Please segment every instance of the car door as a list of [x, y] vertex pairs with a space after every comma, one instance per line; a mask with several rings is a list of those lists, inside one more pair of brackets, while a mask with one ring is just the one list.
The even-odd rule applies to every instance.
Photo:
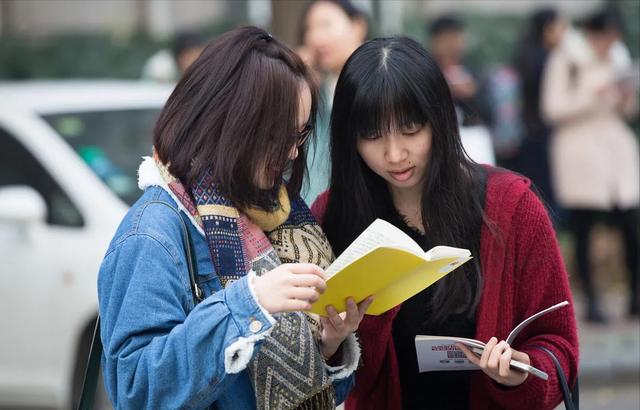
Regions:
[[[41, 221], [0, 220], [0, 305], [2, 309], [0, 320], [0, 402], [40, 404], [59, 407], [68, 397], [68, 387], [80, 319], [77, 304], [86, 295], [79, 295], [78, 278], [87, 263], [83, 259], [84, 218], [79, 209], [42, 164], [15, 136], [0, 126], [0, 189], [9, 186], [29, 186], [40, 195], [46, 205], [46, 217]], [[46, 138], [40, 142], [46, 145]]]

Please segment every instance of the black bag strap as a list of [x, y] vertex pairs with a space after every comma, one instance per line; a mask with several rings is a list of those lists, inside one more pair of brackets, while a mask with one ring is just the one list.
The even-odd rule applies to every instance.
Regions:
[[547, 353], [556, 367], [557, 373], [561, 388], [565, 407], [566, 410], [579, 410], [579, 383], [577, 377], [572, 391], [569, 387], [566, 376], [558, 359], [552, 351], [542, 346], [536, 346], [534, 347]]
[[[91, 410], [94, 405], [95, 397], [100, 371], [101, 359], [103, 348], [100, 335], [100, 317], [98, 314], [95, 327], [87, 365], [84, 376], [78, 410]], [[160, 201], [151, 201], [148, 203], [156, 203], [165, 205], [176, 213], [181, 223], [183, 246], [185, 250], [192, 294], [195, 306], [204, 299], [202, 289], [197, 285], [196, 276], [198, 271], [196, 261], [195, 253], [191, 235], [187, 226], [179, 211], [166, 202]]]
[[100, 336], [100, 317], [98, 314], [95, 327], [87, 365], [84, 376], [78, 410], [89, 410], [93, 408], [96, 390], [99, 377], [101, 356], [103, 348]]
[[177, 215], [181, 223], [181, 228], [183, 232], [182, 238], [186, 256], [190, 283], [194, 304], [196, 305], [203, 300], [203, 293], [201, 289], [198, 285], [196, 279], [198, 272], [194, 248], [191, 235], [187, 226], [179, 211], [166, 202], [162, 201], [150, 201], [149, 204], [156, 203], [165, 205]]

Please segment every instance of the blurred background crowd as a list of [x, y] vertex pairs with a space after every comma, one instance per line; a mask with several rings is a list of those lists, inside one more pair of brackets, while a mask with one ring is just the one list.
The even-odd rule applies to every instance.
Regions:
[[0, 407], [21, 404], [50, 407], [67, 407], [77, 393], [96, 310], [95, 275], [107, 242], [126, 207], [137, 199], [136, 171], [141, 155], [149, 155], [154, 120], [175, 83], [213, 37], [238, 25], [250, 24], [266, 28], [293, 47], [313, 70], [321, 87], [322, 101], [315, 139], [309, 153], [310, 178], [304, 197], [309, 203], [328, 186], [328, 127], [333, 91], [342, 66], [359, 45], [374, 36], [408, 35], [424, 44], [440, 64], [456, 103], [463, 142], [473, 160], [509, 168], [530, 178], [549, 208], [570, 274], [580, 322], [584, 408], [640, 408], [640, 350], [638, 254], [640, 188], [638, 99], [640, 86], [640, 0], [247, 0], [0, 0], [0, 311]]

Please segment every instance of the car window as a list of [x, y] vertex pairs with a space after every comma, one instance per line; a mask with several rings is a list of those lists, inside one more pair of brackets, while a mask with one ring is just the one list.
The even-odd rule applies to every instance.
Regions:
[[81, 214], [78, 209], [54, 179], [31, 153], [11, 135], [0, 127], [0, 186], [15, 185], [27, 185], [36, 190], [43, 198], [47, 207], [47, 216], [46, 220], [48, 224], [76, 227], [82, 226], [84, 222]]
[[156, 109], [135, 109], [125, 110], [60, 113], [42, 116], [64, 139], [90, 167], [95, 173], [113, 192], [130, 205], [139, 197], [141, 193], [137, 186], [137, 172], [142, 156], [151, 154], [153, 128], [160, 111], [160, 106]]

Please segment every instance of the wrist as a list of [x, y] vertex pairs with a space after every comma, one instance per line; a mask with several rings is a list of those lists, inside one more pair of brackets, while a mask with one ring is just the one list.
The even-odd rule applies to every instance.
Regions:
[[518, 375], [513, 379], [496, 378], [492, 378], [495, 385], [501, 389], [504, 390], [514, 389], [524, 383], [527, 379], [529, 374], [525, 372], [522, 376]]
[[270, 310], [265, 307], [261, 296], [262, 292], [261, 291], [261, 277], [255, 274], [249, 276], [249, 287], [258, 305], [263, 309], [270, 313]]
[[321, 344], [321, 352], [325, 361], [329, 362], [336, 354], [340, 348], [342, 343], [340, 342], [327, 342], [323, 341]]
[[325, 362], [330, 366], [333, 366], [337, 364], [342, 356], [342, 343], [338, 343], [340, 344], [329, 346], [323, 344], [321, 349], [322, 357], [324, 357]]

